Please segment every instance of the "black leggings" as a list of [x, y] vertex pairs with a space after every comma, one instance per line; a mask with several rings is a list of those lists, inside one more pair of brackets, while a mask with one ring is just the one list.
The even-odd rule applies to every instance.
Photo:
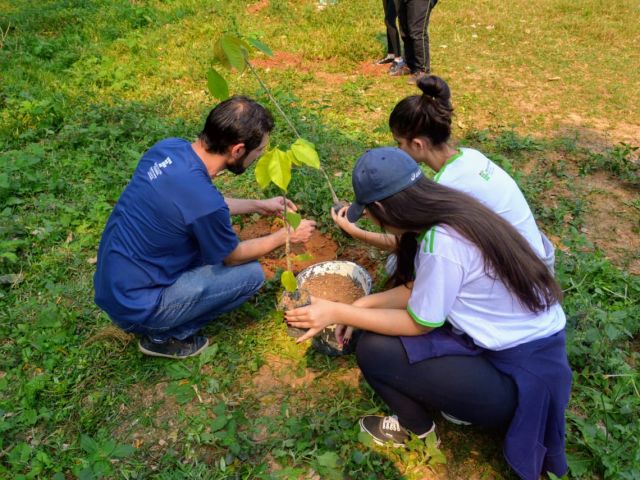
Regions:
[[432, 426], [433, 420], [427, 409], [441, 410], [463, 420], [482, 426], [504, 428], [510, 422], [517, 404], [517, 389], [512, 379], [499, 371], [486, 359], [481, 356], [446, 356], [409, 364], [404, 348], [399, 337], [386, 336], [364, 331], [358, 342], [356, 352], [358, 364], [366, 380], [397, 416], [403, 427], [419, 435], [426, 432]]

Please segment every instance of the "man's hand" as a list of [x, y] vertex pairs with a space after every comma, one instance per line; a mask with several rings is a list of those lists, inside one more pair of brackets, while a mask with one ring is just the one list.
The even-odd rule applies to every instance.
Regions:
[[291, 228], [290, 231], [290, 241], [293, 243], [303, 243], [308, 241], [313, 233], [315, 229], [316, 221], [303, 219], [299, 225], [295, 230]]
[[278, 196], [270, 199], [257, 201], [256, 209], [256, 213], [263, 215], [269, 215], [274, 216], [283, 214], [284, 210], [285, 200], [286, 202], [287, 211], [296, 212], [298, 207], [292, 202], [288, 199], [286, 199], [282, 196]]

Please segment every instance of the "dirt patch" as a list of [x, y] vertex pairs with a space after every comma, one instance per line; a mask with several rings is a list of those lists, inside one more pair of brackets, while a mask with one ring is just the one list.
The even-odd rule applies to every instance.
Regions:
[[246, 11], [249, 14], [253, 14], [257, 13], [266, 8], [269, 6], [269, 0], [261, 0], [256, 3], [247, 6]]
[[257, 67], [267, 70], [274, 69], [296, 68], [298, 71], [308, 73], [311, 69], [309, 65], [304, 65], [302, 56], [289, 52], [277, 51], [270, 57], [265, 56], [252, 59], [252, 64]]
[[621, 187], [618, 182], [599, 172], [578, 181], [585, 190], [589, 203], [589, 212], [585, 217], [584, 233], [595, 245], [604, 251], [606, 256], [616, 264], [628, 269], [629, 273], [636, 275], [640, 274], [640, 259], [637, 254], [640, 250], [640, 236], [638, 232], [640, 225], [638, 210], [630, 204], [633, 200], [638, 198], [638, 193]]
[[[354, 261], [368, 270], [371, 275], [375, 270], [374, 261], [368, 256], [366, 248], [359, 248], [355, 247], [344, 250], [338, 256], [338, 244], [332, 239], [316, 230], [309, 241], [303, 244], [291, 244], [292, 269], [295, 274], [316, 263], [335, 259]], [[234, 227], [240, 239], [244, 240], [261, 237], [277, 231], [282, 225], [278, 220], [270, 221], [264, 218], [260, 219], [252, 223]], [[287, 264], [284, 252], [284, 246], [259, 259], [266, 277], [272, 279], [278, 269], [286, 270]]]
[[365, 294], [362, 288], [350, 278], [339, 274], [324, 274], [313, 276], [304, 282], [303, 287], [313, 296], [332, 301], [350, 304]]
[[378, 65], [374, 63], [370, 60], [366, 60], [358, 64], [356, 69], [356, 73], [361, 74], [365, 76], [372, 77], [383, 77], [388, 76], [389, 69], [389, 65]]

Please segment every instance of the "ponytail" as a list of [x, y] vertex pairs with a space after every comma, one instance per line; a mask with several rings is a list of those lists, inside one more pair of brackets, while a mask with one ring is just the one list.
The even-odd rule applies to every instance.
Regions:
[[401, 138], [410, 139], [421, 137], [427, 137], [432, 145], [436, 147], [448, 141], [451, 135], [451, 128], [453, 108], [451, 104], [451, 92], [446, 82], [438, 76], [423, 76], [416, 84], [423, 94], [410, 96], [400, 101], [394, 108], [389, 119], [389, 126], [394, 135]]

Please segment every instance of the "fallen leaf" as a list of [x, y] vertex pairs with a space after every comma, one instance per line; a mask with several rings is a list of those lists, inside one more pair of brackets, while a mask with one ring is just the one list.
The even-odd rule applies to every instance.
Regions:
[[15, 285], [22, 282], [24, 280], [24, 276], [21, 272], [16, 274], [9, 274], [1, 275], [0, 278], [0, 284], [8, 284]]
[[88, 263], [92, 265], [97, 263], [97, 257], [92, 257], [87, 259], [87, 263]]

